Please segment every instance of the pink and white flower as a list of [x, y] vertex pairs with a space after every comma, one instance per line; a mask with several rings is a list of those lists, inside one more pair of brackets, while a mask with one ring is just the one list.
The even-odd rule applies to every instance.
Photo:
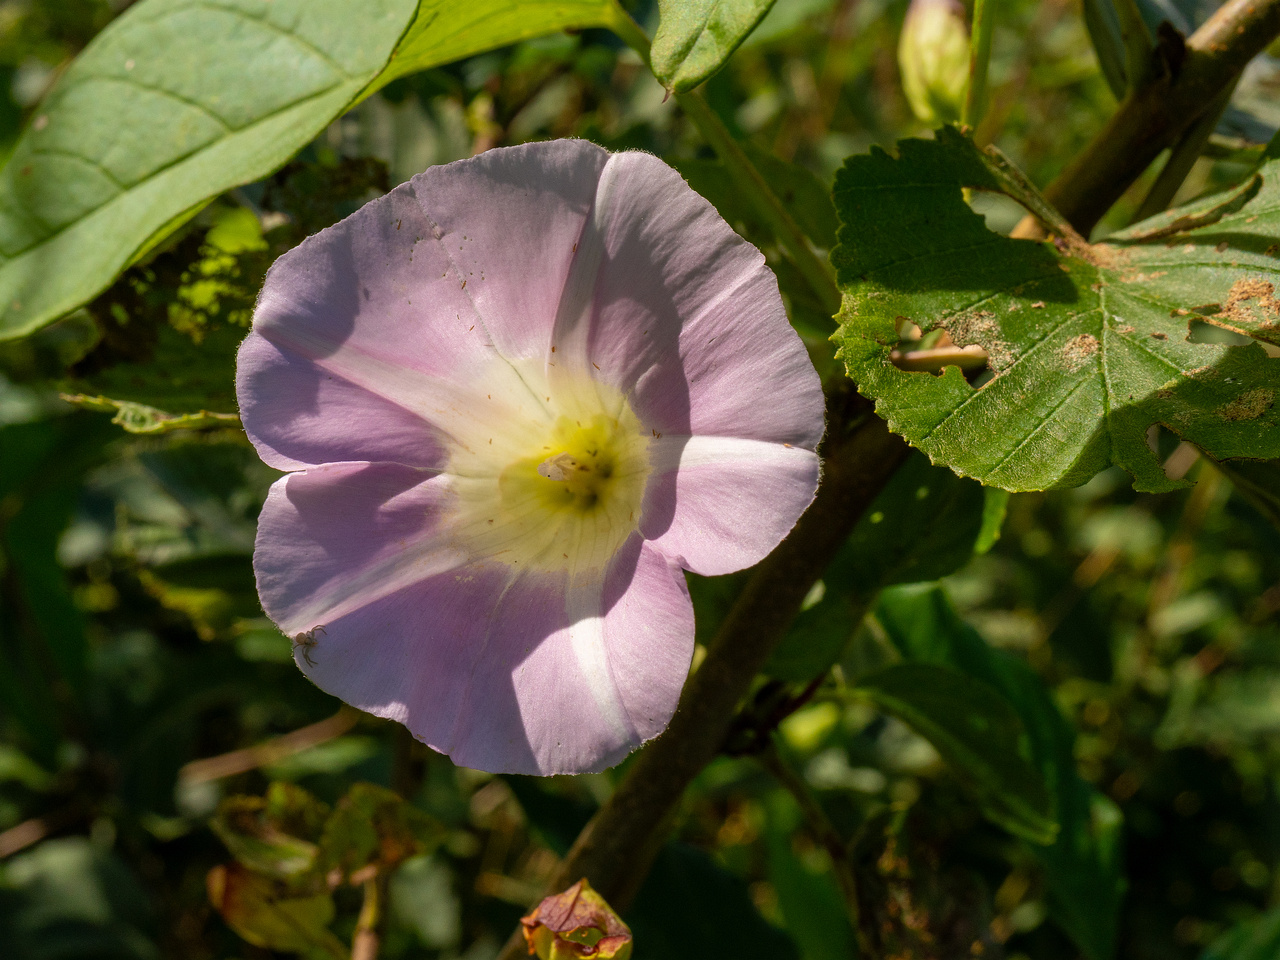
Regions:
[[823, 419], [820, 385], [762, 257], [667, 165], [645, 153], [611, 154], [582, 140], [502, 148], [421, 174], [281, 257], [270, 271], [239, 359], [237, 389], [244, 426], [265, 462], [289, 473], [273, 485], [260, 519], [254, 561], [263, 608], [287, 635], [300, 639], [294, 658], [315, 684], [365, 711], [402, 722], [419, 738], [460, 764], [495, 772], [551, 774], [603, 770], [664, 729], [676, 706], [693, 651], [693, 612], [681, 569], [716, 576], [757, 563], [784, 537], [815, 494]]

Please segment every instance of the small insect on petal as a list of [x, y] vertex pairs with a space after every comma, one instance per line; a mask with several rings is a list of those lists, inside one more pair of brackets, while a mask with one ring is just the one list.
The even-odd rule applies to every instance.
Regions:
[[311, 652], [318, 642], [316, 634], [324, 635], [326, 632], [323, 625], [318, 625], [307, 631], [298, 633], [292, 639], [295, 648], [303, 648], [303, 659], [311, 666], [316, 666], [311, 657]]

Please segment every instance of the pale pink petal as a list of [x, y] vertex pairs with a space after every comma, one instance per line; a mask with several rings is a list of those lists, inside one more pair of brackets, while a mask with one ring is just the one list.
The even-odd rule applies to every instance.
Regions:
[[815, 495], [819, 474], [819, 459], [814, 452], [799, 447], [761, 441], [705, 436], [665, 437], [651, 442], [650, 453], [655, 472], [648, 485], [640, 530], [653, 547], [676, 560], [684, 568], [703, 575], [720, 575], [748, 567], [762, 560], [788, 532]]
[[[505, 362], [489, 336], [460, 274], [416, 194], [417, 180], [400, 186], [282, 256], [269, 271], [256, 311], [251, 337], [271, 342], [285, 362], [315, 367], [310, 381], [302, 376], [303, 403], [313, 403], [323, 379], [337, 379], [412, 413], [427, 423], [430, 433], [462, 441], [516, 418], [546, 416], [541, 398], [532, 396], [517, 370]], [[260, 384], [245, 374], [237, 384], [249, 436], [269, 449], [275, 408], [256, 405], [250, 391]], [[313, 449], [330, 449], [322, 432]], [[355, 459], [334, 448], [333, 460]], [[249, 357], [256, 360], [261, 350], [251, 347]]]
[[774, 278], [759, 251], [736, 234], [707, 201], [690, 189], [673, 169], [646, 153], [624, 153], [611, 156], [600, 178], [595, 207], [566, 286], [554, 338], [558, 353], [624, 391], [640, 419], [660, 433], [713, 435], [762, 439], [815, 449], [822, 432], [823, 399], [819, 381], [800, 339], [789, 326]]
[[325, 371], [295, 352], [286, 353], [258, 333], [251, 333], [240, 348], [237, 365], [237, 387], [241, 415], [263, 461], [280, 470], [293, 470], [322, 463], [353, 460], [393, 462], [421, 468], [442, 466], [449, 456], [429, 424], [419, 416], [390, 401]]
[[272, 486], [260, 516], [253, 563], [263, 609], [290, 637], [312, 630], [408, 585], [462, 565], [468, 557], [439, 535], [442, 519], [447, 517], [448, 501], [444, 477], [395, 464], [341, 463], [320, 466], [283, 477]]
[[558, 140], [487, 151], [468, 161], [429, 169], [411, 181], [428, 218], [438, 229], [439, 242], [458, 276], [467, 278], [467, 291], [499, 352], [509, 360], [546, 358], [557, 310], [582, 231], [590, 215], [600, 173], [611, 156], [603, 149], [583, 140]]
[[604, 582], [571, 587], [566, 576], [527, 574], [512, 576], [496, 565], [479, 565], [417, 583], [331, 622], [310, 653], [311, 665], [299, 650], [298, 663], [321, 688], [366, 711], [403, 722], [417, 737], [462, 765], [489, 771], [546, 775], [605, 769], [663, 729], [674, 710], [692, 655], [692, 608], [679, 569], [635, 538], [616, 558]]
[[[634, 538], [616, 555], [604, 583], [569, 584], [527, 575], [516, 581], [499, 604], [494, 620], [503, 626], [494, 630], [472, 678], [473, 695], [467, 698], [447, 751], [461, 765], [506, 772], [552, 774], [598, 771], [612, 766], [664, 729], [674, 711], [693, 652], [693, 611], [682, 573], [671, 561]], [[537, 770], [511, 768], [503, 753], [520, 735], [537, 761]], [[493, 701], [483, 696], [509, 684], [513, 699]]]

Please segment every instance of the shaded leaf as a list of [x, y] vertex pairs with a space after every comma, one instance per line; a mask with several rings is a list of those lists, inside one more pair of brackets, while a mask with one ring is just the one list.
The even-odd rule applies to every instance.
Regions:
[[1280, 461], [1275, 460], [1267, 461], [1236, 460], [1219, 463], [1215, 466], [1228, 477], [1238, 493], [1246, 499], [1269, 521], [1280, 530]]
[[[1280, 270], [1280, 161], [1262, 167], [1260, 185], [1245, 185], [1239, 193], [1166, 213], [1100, 245], [1065, 237], [1058, 246], [998, 236], [962, 201], [962, 186], [1016, 194], [1009, 178], [953, 128], [942, 128], [936, 141], [902, 140], [897, 160], [880, 150], [849, 159], [837, 178], [834, 198], [843, 223], [832, 257], [845, 298], [836, 340], [849, 374], [896, 431], [939, 463], [996, 487], [1025, 490], [1081, 484], [1111, 462], [1128, 469], [1140, 490], [1173, 489], [1146, 440], [1147, 428], [1159, 422], [1216, 458], [1280, 456], [1280, 364], [1256, 344], [1244, 346], [1189, 342], [1189, 320], [1203, 318], [1263, 337], [1280, 314], [1271, 283]], [[947, 367], [941, 376], [900, 371], [889, 358], [910, 321], [926, 332], [945, 329], [956, 346], [976, 344], [985, 349], [992, 378], [976, 387], [956, 367]], [[1183, 216], [1200, 224], [1160, 234]]]
[[795, 944], [788, 935], [767, 922], [754, 906], [745, 882], [721, 868], [705, 852], [681, 843], [669, 843], [661, 850], [631, 909], [623, 916], [634, 934], [637, 960], [657, 960], [694, 955], [705, 960], [799, 960]]
[[858, 679], [857, 689], [872, 699], [880, 708], [898, 717], [928, 739], [976, 794], [987, 818], [1035, 844], [1052, 844], [1057, 832], [1052, 799], [1039, 770], [1026, 758], [1026, 735], [1021, 719], [999, 692], [989, 685], [949, 668], [921, 663], [902, 663]]
[[319, 849], [316, 843], [328, 812], [328, 806], [300, 788], [288, 783], [274, 782], [265, 797], [233, 796], [223, 800], [210, 826], [240, 864], [256, 872], [284, 879], [297, 877], [312, 870], [317, 864]]
[[238, 935], [255, 946], [299, 954], [311, 958], [331, 958], [346, 960], [348, 953], [344, 946], [327, 928], [335, 913], [332, 896], [326, 891], [307, 896], [290, 896], [282, 885], [236, 864], [211, 868], [207, 878], [207, 890], [210, 902]]
[[653, 42], [650, 56], [653, 73], [669, 90], [682, 91], [693, 88], [717, 72], [773, 6], [774, 0], [659, 0], [660, 20]]
[[433, 850], [442, 836], [441, 826], [434, 819], [406, 802], [394, 792], [370, 783], [356, 783], [340, 801], [324, 826], [320, 843], [325, 870], [337, 868], [347, 877], [368, 866], [375, 866], [379, 872], [390, 869], [412, 856]]
[[1262, 915], [1241, 923], [1221, 936], [1210, 945], [1201, 956], [1201, 960], [1271, 960], [1280, 954], [1280, 909], [1274, 909]]
[[1030, 847], [1045, 871], [1051, 915], [1090, 960], [1107, 960], [1115, 954], [1120, 907], [1125, 891], [1123, 868], [1123, 824], [1118, 807], [1079, 776], [1074, 759], [1076, 733], [1059, 712], [1042, 680], [1024, 663], [989, 646], [978, 633], [958, 616], [940, 586], [893, 587], [882, 595], [875, 616], [899, 651], [910, 660], [950, 666], [997, 688], [1017, 712], [1027, 732], [1033, 757], [1052, 796], [1060, 829], [1053, 845]]

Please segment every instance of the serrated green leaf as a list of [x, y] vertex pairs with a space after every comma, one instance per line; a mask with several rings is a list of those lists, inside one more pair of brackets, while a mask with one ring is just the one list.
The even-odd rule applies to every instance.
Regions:
[[107, 287], [122, 270], [192, 216], [217, 194], [271, 173], [358, 100], [394, 78], [557, 29], [607, 24], [615, 13], [605, 0], [481, 0], [461, 5], [434, 0], [142, 0], [110, 24], [68, 68], [38, 111], [0, 175], [0, 339], [24, 335], [81, 305]]
[[930, 741], [977, 796], [987, 818], [1035, 844], [1052, 844], [1058, 831], [1051, 797], [1039, 770], [1024, 756], [1026, 732], [1017, 713], [994, 688], [955, 670], [926, 663], [902, 663], [860, 678], [856, 687], [882, 709], [898, 717]]
[[660, 19], [650, 53], [651, 66], [656, 77], [668, 90], [683, 91], [693, 88], [717, 72], [773, 6], [774, 0], [659, 0]]
[[[1266, 164], [1259, 180], [1224, 198], [1172, 212], [1098, 245], [1063, 239], [1059, 246], [998, 236], [963, 202], [962, 187], [1004, 191], [1007, 182], [975, 146], [952, 128], [943, 128], [935, 141], [903, 140], [896, 159], [881, 151], [849, 159], [837, 178], [834, 196], [843, 223], [832, 258], [845, 299], [836, 340], [848, 372], [894, 429], [933, 459], [986, 484], [1016, 491], [1078, 485], [1112, 462], [1130, 471], [1139, 490], [1162, 491], [1182, 484], [1166, 478], [1146, 439], [1148, 428], [1158, 422], [1217, 458], [1280, 458], [1280, 364], [1256, 344], [1241, 346], [1189, 342], [1189, 319], [1205, 319], [1262, 338], [1280, 316], [1272, 285], [1280, 267], [1280, 161]], [[993, 378], [975, 388], [954, 365], [938, 376], [901, 370], [890, 359], [909, 320], [926, 332], [945, 329], [956, 344], [982, 346]]]

